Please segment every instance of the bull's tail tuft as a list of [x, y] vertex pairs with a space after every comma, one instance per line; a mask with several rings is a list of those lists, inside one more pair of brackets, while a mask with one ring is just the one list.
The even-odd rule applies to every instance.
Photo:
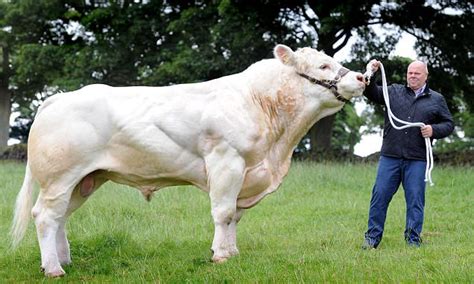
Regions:
[[15, 249], [23, 238], [27, 229], [30, 217], [32, 206], [32, 198], [34, 187], [34, 182], [29, 165], [27, 162], [25, 175], [22, 187], [17, 197], [16, 202], [13, 221], [10, 233], [11, 237], [12, 244], [12, 248]]

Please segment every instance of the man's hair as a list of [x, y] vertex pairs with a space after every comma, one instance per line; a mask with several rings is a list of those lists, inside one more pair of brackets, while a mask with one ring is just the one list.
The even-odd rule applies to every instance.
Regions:
[[415, 60], [411, 62], [410, 65], [414, 63], [421, 63], [424, 67], [424, 71], [425, 69], [426, 74], [429, 74], [428, 67], [428, 65], [424, 62], [420, 60]]

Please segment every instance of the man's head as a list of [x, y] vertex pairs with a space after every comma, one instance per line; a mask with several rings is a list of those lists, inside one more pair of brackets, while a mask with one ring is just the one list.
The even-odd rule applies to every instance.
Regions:
[[420, 61], [416, 60], [417, 61], [414, 61], [408, 66], [407, 71], [407, 75], [406, 77], [408, 86], [413, 90], [416, 90], [422, 87], [426, 82], [428, 75], [428, 69], [426, 64]]

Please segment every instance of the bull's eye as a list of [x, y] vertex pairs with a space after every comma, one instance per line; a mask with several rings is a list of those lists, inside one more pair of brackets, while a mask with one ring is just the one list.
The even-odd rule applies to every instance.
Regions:
[[324, 64], [319, 67], [321, 70], [325, 70], [329, 68], [329, 65], [328, 64]]

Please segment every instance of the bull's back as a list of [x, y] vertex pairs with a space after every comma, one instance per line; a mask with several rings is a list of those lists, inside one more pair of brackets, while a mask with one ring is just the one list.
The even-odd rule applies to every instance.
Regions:
[[204, 110], [214, 101], [215, 92], [206, 92], [205, 86], [168, 87], [164, 88], [135, 87], [115, 88], [101, 85], [93, 85], [74, 92], [61, 94], [47, 100], [39, 111], [31, 130], [29, 141], [29, 158], [33, 174], [45, 181], [73, 169], [103, 169], [119, 175], [129, 175], [143, 182], [176, 179], [199, 185], [205, 185], [205, 168], [202, 148], [199, 142], [207, 127], [203, 121]]

